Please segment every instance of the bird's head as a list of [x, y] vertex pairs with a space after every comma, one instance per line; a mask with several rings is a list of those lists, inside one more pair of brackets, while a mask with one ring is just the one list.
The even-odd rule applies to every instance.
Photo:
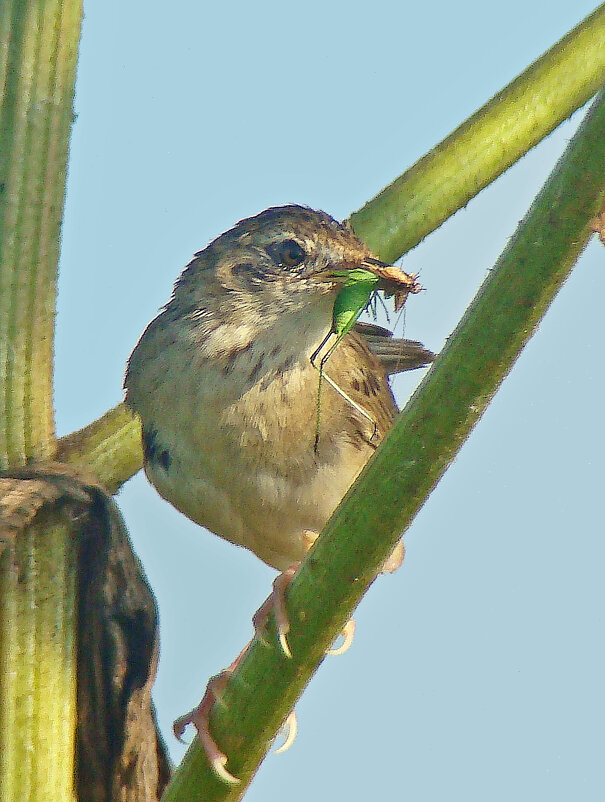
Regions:
[[204, 310], [220, 304], [223, 313], [245, 314], [273, 319], [292, 310], [321, 306], [330, 312], [336, 296], [354, 270], [364, 269], [378, 277], [376, 288], [396, 296], [396, 306], [404, 294], [419, 291], [415, 278], [377, 260], [356, 235], [348, 223], [340, 223], [326, 213], [295, 205], [270, 208], [253, 217], [242, 220], [195, 255], [175, 285], [174, 299], [183, 309]]

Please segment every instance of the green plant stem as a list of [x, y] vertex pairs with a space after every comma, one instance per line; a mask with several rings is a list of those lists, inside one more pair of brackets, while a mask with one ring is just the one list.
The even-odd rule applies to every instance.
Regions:
[[81, 14], [81, 0], [3, 0], [0, 16], [0, 469], [51, 456], [55, 446], [52, 394], [54, 318], [59, 239], [64, 197], [69, 137], [73, 115], [72, 108]]
[[328, 524], [288, 588], [288, 610], [291, 627], [289, 641], [294, 658], [289, 661], [278, 649], [272, 624], [266, 645], [257, 638], [228, 682], [221, 702], [212, 709], [210, 724], [217, 741], [229, 757], [228, 769], [243, 781], [237, 787], [228, 786], [215, 778], [197, 741], [193, 743], [163, 796], [163, 801], [202, 799], [206, 802], [239, 799], [264, 756], [267, 746], [321, 661], [326, 650], [353, 611], [400, 536], [405, 531], [471, 431], [550, 304], [591, 235], [591, 222], [605, 199], [605, 98], [601, 94], [455, 331], [433, 367], [382, 444]]
[[382, 260], [393, 261], [413, 247], [500, 175], [592, 97], [605, 81], [605, 3], [598, 8], [440, 143], [359, 210], [350, 216], [355, 231]]
[[[0, 470], [53, 456], [55, 445], [52, 394], [54, 315], [59, 244], [81, 16], [81, 0], [3, 0], [0, 12]], [[0, 802], [73, 801], [76, 686], [75, 657], [76, 617], [76, 564], [70, 523], [51, 513], [18, 532], [15, 543], [4, 546], [0, 559]], [[6, 517], [0, 521], [0, 538], [6, 538]], [[17, 491], [23, 503], [27, 507], [26, 491]]]
[[39, 802], [46, 799], [55, 802], [73, 802], [74, 760], [76, 720], [76, 598], [77, 540], [57, 517], [42, 517], [17, 537], [14, 546], [7, 547], [0, 557], [0, 802]]
[[[351, 216], [355, 232], [384, 260], [393, 261], [412, 247], [511, 165], [591, 97], [605, 80], [605, 4], [603, 4], [467, 121], [360, 210]], [[124, 426], [124, 413], [120, 404], [98, 421], [107, 439], [106, 446], [98, 437], [99, 429], [95, 423], [60, 441], [62, 460], [86, 464], [92, 473], [109, 478], [109, 486], [116, 489], [142, 466], [142, 455], [136, 427]], [[122, 449], [130, 456], [126, 462], [121, 458]]]
[[57, 461], [69, 464], [87, 471], [90, 465], [94, 466], [94, 475], [109, 492], [116, 492], [122, 484], [140, 469], [142, 460], [141, 443], [141, 426], [138, 418], [122, 402], [86, 427], [60, 439], [56, 456]]

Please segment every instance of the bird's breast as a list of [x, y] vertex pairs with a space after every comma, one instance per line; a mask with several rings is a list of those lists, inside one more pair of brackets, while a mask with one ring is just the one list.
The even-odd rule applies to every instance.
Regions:
[[[181, 390], [164, 398], [163, 413], [156, 415], [146, 473], [163, 497], [196, 522], [224, 538], [247, 547], [272, 566], [281, 569], [304, 556], [304, 531], [320, 531], [369, 456], [342, 439], [337, 429], [331, 436], [327, 425], [317, 453], [314, 447], [318, 413], [319, 374], [306, 358], [248, 349], [227, 362], [233, 392], [224, 394], [225, 367], [215, 364], [201, 365], [196, 376], [180, 374]], [[222, 393], [212, 391], [218, 384], [223, 387]]]

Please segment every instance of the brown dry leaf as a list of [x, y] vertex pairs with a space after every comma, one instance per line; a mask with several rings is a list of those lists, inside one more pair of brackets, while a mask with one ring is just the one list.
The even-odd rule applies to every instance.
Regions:
[[44, 464], [0, 473], [0, 555], [12, 561], [17, 543], [41, 519], [51, 515], [68, 522], [78, 545], [78, 656], [77, 789], [79, 802], [157, 802], [170, 777], [168, 757], [157, 727], [151, 693], [158, 657], [157, 612], [154, 598], [138, 559], [134, 553], [117, 506], [101, 486], [80, 476], [64, 465]]

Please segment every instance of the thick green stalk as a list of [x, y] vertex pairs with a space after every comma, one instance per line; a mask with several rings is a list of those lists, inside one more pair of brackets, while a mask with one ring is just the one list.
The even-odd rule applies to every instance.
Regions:
[[14, 546], [7, 547], [0, 557], [0, 764], [0, 802], [73, 801], [76, 706], [76, 598], [77, 540], [56, 515], [52, 517], [43, 516], [17, 536]]
[[256, 770], [274, 734], [322, 660], [324, 653], [356, 606], [400, 536], [405, 531], [474, 426], [540, 320], [590, 237], [593, 219], [605, 199], [605, 96], [601, 94], [433, 367], [382, 444], [328, 524], [289, 587], [288, 604], [291, 629], [289, 640], [294, 657], [289, 661], [278, 648], [273, 627], [267, 645], [256, 639], [229, 681], [221, 704], [213, 707], [210, 729], [229, 758], [228, 769], [242, 780], [240, 786], [227, 786], [214, 776], [197, 741], [192, 744], [162, 800], [237, 800]]
[[[356, 232], [383, 259], [393, 261], [412, 247], [511, 165], [591, 97], [605, 80], [605, 4], [603, 4], [537, 61], [441, 143], [350, 218]], [[113, 476], [109, 486], [116, 488], [141, 467], [142, 457], [137, 428], [124, 425], [124, 408], [119, 405], [93, 424], [61, 441], [61, 460], [83, 464], [100, 476]], [[126, 463], [121, 456], [122, 448], [130, 456]], [[101, 428], [107, 441], [98, 439]]]
[[82, 0], [3, 0], [0, 21], [0, 468], [24, 464], [28, 460], [51, 456], [55, 446], [52, 395], [54, 316], [60, 229], [63, 207], [69, 138], [73, 114], [72, 108]]
[[[0, 470], [51, 456], [55, 448], [52, 393], [54, 314], [59, 244], [81, 16], [81, 0], [3, 0], [0, 15]], [[73, 788], [76, 711], [75, 637], [76, 563], [70, 521], [62, 522], [59, 514], [51, 513], [16, 529], [14, 545], [0, 542], [0, 625], [0, 802], [52, 800], [56, 802], [73, 802]], [[0, 540], [8, 538], [10, 505], [23, 512], [32, 502], [25, 487], [7, 491], [5, 482], [0, 493]]]
[[378, 256], [386, 261], [393, 261], [418, 243], [506, 170], [593, 96], [605, 81], [605, 3], [604, 3], [447, 137], [351, 217], [353, 228]]

